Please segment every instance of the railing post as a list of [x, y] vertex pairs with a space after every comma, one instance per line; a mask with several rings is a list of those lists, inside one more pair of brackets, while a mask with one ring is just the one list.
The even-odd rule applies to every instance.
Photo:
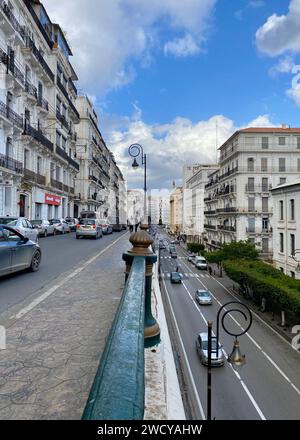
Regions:
[[133, 246], [131, 250], [123, 254], [123, 259], [126, 263], [125, 280], [128, 278], [133, 260], [134, 256], [144, 256], [146, 265], [145, 284], [145, 326], [144, 330], [145, 344], [145, 348], [147, 348], [156, 345], [160, 340], [160, 330], [159, 325], [154, 317], [153, 318], [151, 307], [152, 280], [153, 272], [153, 264], [157, 261], [157, 257], [149, 247], [153, 242], [152, 237], [148, 234], [146, 225], [142, 225], [139, 231], [132, 234], [129, 239]]

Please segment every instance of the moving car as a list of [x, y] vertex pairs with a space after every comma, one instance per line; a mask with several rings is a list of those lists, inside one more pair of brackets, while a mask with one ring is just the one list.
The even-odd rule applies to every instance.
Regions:
[[38, 270], [41, 260], [41, 250], [38, 244], [30, 240], [16, 230], [9, 226], [3, 225], [0, 224], [0, 276], [8, 275], [8, 274], [22, 270], [27, 269], [34, 272]]
[[33, 227], [38, 230], [38, 235], [46, 237], [48, 235], [54, 235], [55, 231], [54, 225], [51, 225], [49, 221], [47, 220], [31, 220], [30, 222]]
[[76, 225], [78, 224], [78, 220], [74, 218], [68, 217], [66, 217], [65, 220], [68, 224], [70, 228], [71, 231], [76, 231]]
[[195, 255], [194, 254], [190, 254], [189, 256], [188, 254], [188, 261], [191, 262], [195, 259]]
[[[203, 332], [198, 335], [196, 342], [196, 349], [199, 356], [200, 360], [203, 365], [207, 366], [208, 362], [208, 332]], [[217, 349], [217, 341], [215, 336], [212, 336], [212, 345], [211, 362], [211, 366], [220, 366], [224, 365], [224, 356], [221, 343]]]
[[59, 232], [59, 233], [63, 234], [67, 232], [68, 234], [70, 231], [70, 227], [68, 223], [63, 219], [51, 219], [49, 221], [51, 225], [54, 225], [55, 233]]
[[197, 257], [195, 261], [195, 265], [197, 269], [206, 270], [207, 270], [207, 263], [204, 257]]
[[84, 219], [80, 219], [79, 222], [76, 227], [76, 239], [78, 239], [81, 237], [91, 237], [95, 239], [101, 238], [103, 235], [102, 228], [99, 222], [99, 220], [95, 219], [90, 219], [86, 218]]
[[14, 229], [25, 237], [34, 242], [38, 242], [38, 232], [25, 217], [4, 217], [0, 218], [0, 224], [6, 225], [13, 228]]
[[171, 272], [170, 277], [171, 284], [172, 283], [181, 283], [182, 281], [182, 279], [180, 273], [176, 272]]
[[169, 248], [169, 253], [176, 252], [176, 248], [175, 245], [170, 245]]
[[113, 232], [113, 228], [111, 224], [105, 219], [99, 219], [99, 222], [102, 228], [103, 235], [104, 234], [112, 234]]
[[211, 305], [212, 303], [212, 296], [210, 292], [208, 290], [204, 290], [198, 289], [195, 294], [195, 298], [197, 302], [201, 305]]
[[172, 252], [171, 254], [171, 258], [175, 258], [173, 259], [177, 258], [177, 253], [176, 252]]

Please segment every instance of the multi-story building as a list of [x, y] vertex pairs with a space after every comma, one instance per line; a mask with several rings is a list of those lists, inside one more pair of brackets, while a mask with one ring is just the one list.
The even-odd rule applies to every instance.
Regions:
[[109, 212], [108, 217], [111, 224], [113, 224], [116, 230], [120, 230], [122, 226], [127, 224], [126, 205], [126, 186], [123, 175], [116, 163], [113, 153], [110, 153], [110, 181], [109, 204]]
[[205, 205], [205, 222], [206, 240], [208, 249], [217, 249], [224, 243], [241, 240], [248, 240], [255, 245], [263, 258], [272, 259], [272, 225], [273, 203], [270, 190], [273, 187], [294, 181], [300, 173], [300, 128], [287, 128], [283, 126], [279, 128], [248, 128], [237, 131], [220, 147], [220, 170], [211, 174], [206, 188]]
[[99, 211], [104, 218], [108, 216], [110, 180], [110, 153], [105, 144], [98, 126], [98, 118], [92, 104], [88, 98], [84, 96], [79, 96], [76, 101], [76, 107], [80, 116], [80, 123], [77, 129], [76, 155], [80, 163], [80, 171], [76, 179], [75, 212], [76, 218], [82, 210]]
[[34, 218], [47, 218], [73, 215], [75, 177], [79, 169], [79, 165], [75, 159], [75, 147], [76, 135], [73, 126], [79, 122], [79, 115], [73, 103], [77, 94], [73, 81], [78, 80], [69, 60], [71, 50], [59, 25], [52, 23], [46, 11], [40, 2], [31, 0], [16, 0], [6, 1], [0, 0], [0, 9], [0, 158], [0, 215], [18, 215]]
[[300, 181], [298, 177], [298, 180], [293, 182], [281, 185], [272, 189], [271, 191], [273, 202], [273, 262], [276, 268], [280, 269], [284, 273], [294, 278], [300, 279], [300, 225], [299, 221], [300, 217]]
[[182, 187], [177, 187], [171, 192], [170, 197], [170, 232], [180, 234], [182, 231], [182, 223], [183, 213], [182, 209], [183, 205], [183, 191]]
[[160, 194], [153, 190], [148, 197], [148, 216], [151, 220], [151, 224], [157, 225], [160, 224], [169, 224], [170, 218], [170, 208], [169, 203], [170, 197], [167, 191], [164, 191]]
[[188, 241], [201, 242], [204, 229], [204, 200], [205, 186], [209, 180], [208, 176], [213, 172], [219, 168], [219, 166], [214, 164], [197, 164], [190, 166], [185, 166], [183, 170], [183, 218], [182, 222], [183, 226], [183, 233], [186, 237]]

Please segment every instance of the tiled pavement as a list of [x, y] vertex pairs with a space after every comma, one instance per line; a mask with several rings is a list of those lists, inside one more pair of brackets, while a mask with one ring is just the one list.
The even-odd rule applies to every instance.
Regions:
[[7, 329], [7, 349], [0, 352], [0, 420], [7, 419], [80, 419], [90, 390], [104, 345], [120, 299], [124, 283], [124, 263], [121, 258], [123, 252], [131, 247], [127, 235], [89, 264], [86, 268], [69, 279], [47, 298], [18, 320]]

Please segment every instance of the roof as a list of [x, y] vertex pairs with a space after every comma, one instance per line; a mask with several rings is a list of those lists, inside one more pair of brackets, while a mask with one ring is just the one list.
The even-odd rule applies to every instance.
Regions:
[[299, 185], [300, 187], [300, 180], [296, 180], [294, 181], [280, 185], [278, 185], [278, 186], [271, 189], [271, 191], [279, 190], [284, 189], [289, 187], [293, 187]]
[[294, 133], [299, 133], [300, 135], [300, 127], [298, 128], [294, 128], [286, 127], [288, 128], [276, 127], [249, 127], [247, 128], [241, 129], [234, 132], [231, 137], [226, 140], [218, 149], [218, 150], [222, 149], [224, 145], [231, 141], [234, 137], [240, 133], [278, 133], [282, 134], [283, 133], [287, 134]]

